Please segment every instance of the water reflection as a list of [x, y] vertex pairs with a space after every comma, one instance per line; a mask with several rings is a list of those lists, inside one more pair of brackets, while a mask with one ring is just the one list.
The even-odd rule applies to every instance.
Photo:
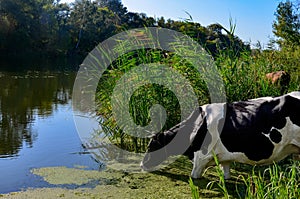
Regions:
[[32, 124], [36, 117], [49, 117], [57, 107], [58, 104], [67, 104], [70, 98], [75, 77], [75, 73], [66, 73], [28, 72], [23, 74], [7, 73], [0, 73], [0, 158], [4, 158], [17, 156], [24, 143], [27, 147], [31, 147], [37, 138], [38, 134], [32, 130]]

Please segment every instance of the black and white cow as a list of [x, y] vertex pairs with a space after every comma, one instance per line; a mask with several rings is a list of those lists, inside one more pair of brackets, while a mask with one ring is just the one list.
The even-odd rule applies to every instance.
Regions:
[[[194, 178], [199, 178], [203, 172], [204, 168], [210, 165], [214, 165], [214, 153], [218, 158], [224, 171], [225, 179], [230, 178], [229, 164], [233, 161], [255, 165], [264, 165], [279, 161], [291, 154], [300, 154], [300, 92], [294, 92], [278, 97], [266, 97], [231, 103], [222, 103], [208, 104], [200, 107], [191, 114], [189, 118], [164, 133], [156, 134], [149, 142], [148, 149], [140, 166], [146, 171], [160, 164], [170, 156], [179, 154], [176, 150], [168, 148], [170, 142], [178, 133], [182, 134], [180, 139], [184, 143], [189, 142], [188, 149], [183, 153], [193, 161], [193, 169], [190, 175]], [[210, 151], [208, 146], [202, 145], [206, 139], [206, 143], [213, 144]], [[164, 152], [154, 155], [154, 152], [164, 147]]]

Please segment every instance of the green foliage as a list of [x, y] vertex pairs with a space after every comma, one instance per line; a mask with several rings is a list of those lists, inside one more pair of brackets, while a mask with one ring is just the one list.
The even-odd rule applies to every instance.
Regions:
[[219, 66], [219, 70], [223, 78], [223, 81], [225, 85], [227, 99], [229, 102], [243, 100], [265, 96], [276, 96], [280, 95], [280, 91], [276, 85], [270, 83], [265, 77], [266, 73], [276, 70], [284, 69], [280, 67], [275, 68], [261, 55], [255, 58], [251, 56], [248, 52], [244, 52], [240, 57], [234, 57], [226, 55], [219, 56], [216, 60], [217, 65]]
[[[269, 166], [257, 166], [242, 165], [238, 164], [232, 165], [231, 171], [233, 175], [231, 179], [225, 181], [223, 172], [220, 168], [220, 166], [217, 158], [215, 156], [215, 161], [216, 165], [213, 169], [216, 171], [213, 175], [217, 177], [212, 179], [212, 176], [204, 175], [210, 179], [210, 181], [207, 185], [208, 189], [213, 191], [217, 191], [221, 193], [223, 197], [221, 198], [236, 198], [255, 199], [253, 198], [268, 199], [278, 198], [281, 199], [290, 198], [294, 199], [299, 198], [300, 194], [299, 188], [300, 184], [299, 181], [300, 177], [299, 172], [300, 166], [299, 162], [289, 159], [283, 161], [279, 163], [275, 163]], [[209, 168], [205, 171], [208, 172], [207, 170], [212, 170]], [[197, 187], [195, 188], [201, 189], [201, 187]], [[238, 166], [238, 171], [236, 171]], [[243, 172], [239, 171], [243, 170]]]
[[191, 189], [192, 194], [192, 198], [195, 199], [200, 199], [199, 191], [198, 187], [194, 185], [192, 178], [190, 176], [189, 181], [189, 185]]
[[[158, 26], [160, 27], [167, 28], [181, 32], [189, 36], [198, 42], [209, 52], [216, 58], [220, 52], [224, 50], [230, 50], [228, 49], [234, 50], [237, 55], [241, 52], [246, 51], [250, 51], [250, 46], [246, 44], [236, 36], [234, 34], [235, 26], [232, 22], [232, 19], [230, 22], [231, 25], [230, 30], [228, 30], [220, 24], [216, 23], [217, 24], [212, 24], [206, 27], [202, 26], [198, 23], [192, 22], [192, 18], [181, 21], [167, 20], [167, 23], [163, 17], [158, 20]], [[226, 34], [222, 33], [223, 30]]]
[[[203, 104], [208, 102], [208, 92], [204, 80], [198, 72], [187, 61], [183, 60], [175, 54], [169, 53], [167, 57], [165, 56], [165, 52], [158, 50], [148, 50], [144, 49], [128, 53], [120, 56], [102, 76], [98, 84], [96, 100], [99, 104], [98, 112], [104, 119], [102, 124], [108, 128], [104, 128], [104, 133], [116, 144], [129, 150], [141, 151], [145, 150], [146, 144], [144, 139], [138, 139], [123, 133], [122, 129], [116, 125], [116, 120], [112, 114], [111, 97], [114, 89], [117, 83], [124, 74], [136, 66], [141, 64], [154, 63], [159, 63], [173, 68], [186, 78], [194, 89], [194, 91], [199, 98], [199, 103]], [[180, 111], [180, 106], [177, 97], [167, 88], [163, 86], [155, 84], [146, 84], [136, 90], [130, 98], [129, 111], [134, 121], [137, 125], [146, 126], [150, 121], [150, 109], [153, 105], [158, 104], [162, 105], [166, 109], [167, 119], [166, 123], [162, 129], [164, 130], [168, 129], [180, 122], [181, 118]], [[175, 81], [177, 80], [171, 79], [170, 81]], [[139, 78], [138, 76], [133, 78]], [[186, 93], [182, 93], [183, 96]]]
[[71, 14], [69, 19], [69, 23], [72, 24], [72, 31], [74, 35], [72, 37], [74, 45], [76, 42], [75, 49], [83, 51], [88, 52], [92, 50], [100, 41], [116, 33], [116, 27], [114, 24], [118, 23], [117, 20], [118, 19], [113, 12], [105, 7], [99, 7], [96, 2], [92, 2], [88, 0], [83, 0], [81, 1], [76, 1], [73, 6]]
[[246, 187], [246, 191], [245, 196], [239, 196], [245, 198], [256, 198], [269, 199], [276, 198], [283, 199], [288, 198], [295, 199], [300, 197], [299, 186], [300, 186], [299, 179], [299, 166], [300, 166], [298, 162], [293, 162], [290, 167], [285, 168], [276, 164], [274, 164], [268, 168], [263, 171], [255, 171], [255, 168], [253, 168], [252, 173], [247, 176], [240, 176]]
[[278, 42], [281, 48], [287, 46], [300, 45], [300, 24], [299, 13], [298, 9], [295, 9], [294, 5], [291, 1], [287, 1], [285, 2], [280, 2], [278, 6], [275, 14], [276, 18], [276, 20], [273, 24], [273, 33], [279, 38]]
[[[113, 35], [127, 29], [158, 26], [171, 29], [185, 33], [196, 40], [215, 56], [219, 50], [226, 49], [234, 46], [237, 51], [241, 49], [251, 49], [245, 44], [241, 40], [219, 24], [215, 24], [210, 27], [203, 27], [198, 23], [192, 22], [192, 18], [182, 21], [166, 20], [162, 17], [157, 20], [142, 13], [135, 13], [129, 12], [122, 4], [120, 0], [98, 0], [94, 1], [86, 0], [77, 0], [71, 4], [63, 4], [55, 0], [0, 0], [0, 52], [8, 54], [18, 54], [28, 52], [42, 52], [49, 55], [67, 55], [71, 55], [78, 54], [85, 55], [101, 42]], [[226, 34], [221, 33], [224, 29]]]
[[[266, 77], [267, 73], [280, 70], [284, 70], [290, 73], [292, 80], [287, 91], [299, 90], [299, 63], [297, 63], [297, 56], [300, 51], [294, 51], [295, 55], [285, 51], [259, 51], [252, 54], [246, 49], [238, 53], [234, 46], [230, 45], [227, 50], [221, 50], [215, 58], [215, 62], [222, 79], [225, 86], [227, 101], [230, 102], [244, 100], [266, 96], [277, 96], [281, 95], [281, 86], [277, 84], [272, 84]], [[176, 70], [188, 80], [198, 98], [199, 105], [202, 105], [210, 102], [208, 98], [209, 94], [204, 77], [195, 70], [188, 61], [183, 59], [174, 53], [168, 53], [158, 50], [143, 49], [125, 54], [118, 58], [103, 75], [98, 85], [97, 100], [100, 104], [98, 112], [104, 119], [101, 124], [105, 126], [104, 133], [115, 143], [129, 150], [141, 151], [145, 150], [147, 140], [135, 138], [123, 133], [122, 128], [117, 126], [116, 120], [112, 114], [111, 99], [112, 94], [117, 82], [124, 74], [140, 64], [154, 63], [158, 63], [166, 65]], [[164, 87], [157, 85], [153, 85], [149, 84], [137, 89], [131, 97], [129, 108], [130, 113], [135, 123], [142, 126], [146, 126], [150, 121], [150, 108], [155, 104], [161, 104], [167, 111], [167, 120], [165, 125], [162, 130], [166, 130], [180, 122], [180, 107], [174, 94]], [[230, 29], [232, 35], [235, 28], [233, 24]], [[180, 46], [177, 50], [180, 52]]]
[[224, 198], [229, 199], [229, 194], [227, 190], [226, 184], [224, 176], [224, 173], [222, 169], [221, 170], [221, 166], [217, 157], [214, 153], [213, 156], [214, 154], [214, 161], [216, 165], [216, 172], [219, 178], [219, 182], [211, 181], [213, 182], [208, 183], [208, 185], [206, 185], [210, 188], [208, 189], [212, 189], [212, 188], [215, 183], [217, 184], [218, 188], [222, 193], [224, 197]]
[[30, 52], [42, 49], [45, 53], [49, 51], [57, 53], [69, 47], [67, 43], [68, 41], [65, 36], [67, 32], [66, 25], [64, 19], [67, 15], [69, 9], [66, 4], [57, 4], [52, 0], [8, 0], [10, 1], [2, 0], [0, 2], [0, 22], [4, 23], [4, 26], [0, 26], [0, 51], [17, 53], [26, 52]]

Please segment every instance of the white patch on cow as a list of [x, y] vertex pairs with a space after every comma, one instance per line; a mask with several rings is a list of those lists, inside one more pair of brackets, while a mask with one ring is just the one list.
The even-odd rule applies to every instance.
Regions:
[[[209, 104], [202, 106], [203, 110], [205, 113], [207, 124], [208, 133], [212, 134], [211, 135], [211, 142], [208, 146], [208, 153], [210, 154], [203, 154], [202, 150], [194, 152], [193, 169], [190, 175], [194, 178], [199, 178], [201, 175], [204, 169], [207, 165], [212, 164], [213, 156], [211, 152], [218, 145], [220, 141], [220, 135], [218, 131], [219, 121], [225, 117], [225, 103], [216, 103], [214, 104]], [[204, 144], [207, 140], [206, 139], [208, 136], [205, 137]]]
[[194, 153], [193, 168], [191, 173], [191, 177], [194, 178], [200, 178], [204, 169], [213, 158], [213, 156], [211, 154], [204, 156], [203, 155], [200, 151], [198, 151]]
[[259, 97], [261, 98], [249, 99], [249, 101], [271, 101], [275, 98], [271, 97]]
[[207, 127], [209, 132], [212, 136], [212, 141], [211, 145], [214, 146], [220, 138], [220, 132], [218, 132], [219, 124], [219, 122], [220, 120], [225, 118], [225, 112], [226, 112], [225, 108], [224, 108], [226, 104], [224, 103], [217, 103], [215, 104], [210, 104], [203, 106], [203, 108], [206, 114], [207, 122]]
[[299, 91], [296, 91], [286, 94], [289, 95], [298, 99], [300, 99], [300, 92]]

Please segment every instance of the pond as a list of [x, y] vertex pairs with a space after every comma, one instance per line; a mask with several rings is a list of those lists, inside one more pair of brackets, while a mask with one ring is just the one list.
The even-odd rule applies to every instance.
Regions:
[[72, 168], [80, 166], [84, 166], [88, 169], [95, 170], [99, 170], [99, 165], [85, 150], [77, 133], [73, 118], [71, 103], [72, 89], [76, 74], [75, 72], [47, 72], [27, 71], [22, 73], [10, 72], [0, 72], [0, 169], [1, 173], [0, 184], [0, 193], [5, 193], [22, 190], [31, 187], [43, 187], [52, 186], [33, 174], [29, 171], [36, 168], [55, 166], [63, 166]]

